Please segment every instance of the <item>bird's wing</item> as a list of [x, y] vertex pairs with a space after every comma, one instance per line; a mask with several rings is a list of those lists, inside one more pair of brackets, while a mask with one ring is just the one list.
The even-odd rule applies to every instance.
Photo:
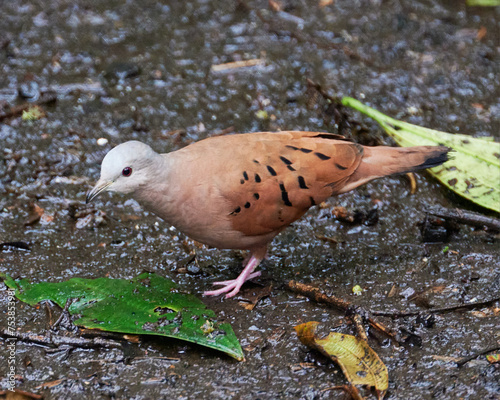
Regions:
[[[202, 141], [190, 146], [192, 152], [197, 144], [198, 162], [201, 173], [206, 173], [206, 183], [218, 187], [213, 196], [221, 196], [227, 201], [228, 210], [219, 210], [230, 220], [232, 228], [248, 236], [258, 236], [281, 230], [299, 218], [312, 206], [318, 204], [340, 190], [359, 165], [363, 154], [363, 147], [332, 134], [308, 132], [281, 132], [234, 135], [212, 138]], [[213, 204], [221, 204], [217, 200]]]

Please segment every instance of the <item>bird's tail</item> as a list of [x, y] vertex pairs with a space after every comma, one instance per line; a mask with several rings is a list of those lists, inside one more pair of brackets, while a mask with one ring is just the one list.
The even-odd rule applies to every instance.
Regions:
[[364, 151], [362, 160], [359, 166], [353, 175], [348, 180], [340, 193], [346, 192], [374, 179], [390, 175], [412, 172], [441, 165], [449, 159], [448, 153], [451, 149], [444, 146], [426, 146], [402, 147], [404, 148], [380, 146], [372, 147], [364, 146]]

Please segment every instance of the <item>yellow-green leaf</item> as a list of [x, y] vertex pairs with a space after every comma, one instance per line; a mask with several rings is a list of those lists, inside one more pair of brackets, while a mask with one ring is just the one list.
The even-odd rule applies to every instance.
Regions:
[[452, 159], [441, 166], [427, 170], [443, 184], [459, 195], [485, 208], [500, 212], [500, 143], [494, 142], [493, 137], [475, 138], [468, 135], [447, 133], [414, 125], [391, 118], [370, 107], [350, 97], [345, 97], [341, 100], [343, 105], [351, 107], [376, 120], [384, 129], [401, 146], [442, 145], [453, 148]]
[[23, 110], [21, 118], [25, 121], [33, 121], [38, 120], [45, 117], [45, 114], [43, 110], [40, 106], [36, 105], [32, 106], [30, 106], [27, 110]]
[[500, 6], [500, 0], [467, 0], [466, 3], [467, 6]]
[[316, 336], [316, 330], [319, 323], [312, 321], [296, 326], [295, 329], [301, 342], [306, 345], [319, 351], [337, 363], [341, 368], [349, 382], [354, 385], [363, 385], [372, 386], [380, 392], [385, 392], [388, 388], [388, 372], [386, 367], [375, 352], [371, 349], [365, 341], [360, 340], [353, 336], [335, 332], [331, 333], [325, 338], [321, 339]]
[[500, 352], [499, 354], [495, 354], [487, 355], [486, 358], [487, 359], [489, 363], [493, 364], [494, 363], [500, 363]]

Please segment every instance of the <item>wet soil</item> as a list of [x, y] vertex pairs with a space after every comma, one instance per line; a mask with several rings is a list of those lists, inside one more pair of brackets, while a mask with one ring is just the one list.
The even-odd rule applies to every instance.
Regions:
[[[351, 95], [392, 116], [439, 130], [500, 138], [499, 57], [500, 41], [500, 8], [465, 7], [464, 2], [442, 0], [394, 1], [281, 1], [281, 11], [273, 11], [267, 1], [197, 1], [179, 2], [65, 1], [31, 2], [0, 2], [0, 107], [38, 100], [40, 91], [56, 91], [57, 102], [41, 105], [47, 117], [32, 122], [17, 116], [0, 120], [0, 242], [23, 241], [31, 250], [3, 247], [0, 252], [0, 272], [37, 281], [61, 281], [74, 277], [132, 278], [146, 270], [171, 278], [196, 295], [211, 287], [211, 281], [236, 277], [243, 255], [233, 251], [210, 249], [196, 244], [122, 196], [104, 195], [89, 207], [84, 204], [86, 192], [98, 177], [100, 160], [113, 145], [132, 139], [144, 141], [163, 153], [215, 134], [267, 130], [338, 131], [328, 105], [307, 86], [306, 78], [318, 83], [332, 96]], [[246, 350], [246, 362], [237, 362], [222, 354], [179, 341], [147, 338], [119, 349], [48, 351], [43, 347], [17, 342], [16, 350], [17, 387], [44, 395], [45, 399], [169, 398], [188, 399], [309, 399], [342, 398], [342, 393], [322, 390], [346, 382], [337, 366], [300, 344], [292, 328], [311, 319], [323, 322], [325, 329], [354, 333], [342, 314], [285, 291], [282, 284], [290, 278], [312, 283], [369, 310], [420, 310], [489, 299], [500, 292], [500, 252], [497, 235], [463, 225], [442, 243], [424, 243], [418, 224], [425, 219], [425, 208], [434, 205], [475, 209], [447, 191], [423, 173], [418, 175], [418, 193], [411, 195], [408, 182], [402, 177], [385, 178], [330, 200], [326, 208], [315, 208], [274, 240], [257, 284], [273, 284], [272, 294], [247, 311], [237, 300], [203, 299], [209, 306], [231, 323]], [[389, 399], [500, 399], [500, 369], [482, 356], [457, 369], [456, 360], [497, 344], [500, 339], [500, 304], [480, 309], [438, 314], [430, 327], [415, 317], [382, 320], [394, 329], [415, 334], [415, 339], [401, 346], [376, 335], [369, 342], [387, 366], [390, 376]], [[45, 332], [49, 323], [45, 307], [35, 308], [16, 302], [16, 326], [23, 331]], [[378, 223], [345, 223], [332, 217], [332, 206], [369, 212], [377, 205]], [[376, 124], [351, 112], [365, 132], [343, 131], [357, 141], [391, 143]], [[215, 71], [212, 66], [235, 61], [261, 59], [260, 65]], [[0, 319], [5, 325], [7, 305], [6, 289], [0, 288]], [[6, 364], [0, 363], [0, 382], [6, 387]], [[33, 217], [33, 203], [44, 210], [39, 220]], [[361, 297], [351, 295], [354, 284], [364, 288]], [[336, 238], [337, 244], [318, 239], [316, 235]], [[1, 344], [0, 357], [8, 357], [5, 343]], [[59, 384], [46, 387], [40, 385], [62, 379]], [[184, 265], [195, 254], [195, 262]]]

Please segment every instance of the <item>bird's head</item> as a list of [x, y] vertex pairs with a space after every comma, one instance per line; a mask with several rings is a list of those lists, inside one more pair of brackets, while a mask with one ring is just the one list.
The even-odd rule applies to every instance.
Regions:
[[100, 178], [91, 191], [87, 193], [86, 202], [88, 203], [104, 191], [113, 191], [121, 193], [132, 193], [148, 182], [154, 172], [154, 165], [160, 155], [147, 145], [138, 141], [128, 141], [117, 146], [107, 153], [102, 162]]

